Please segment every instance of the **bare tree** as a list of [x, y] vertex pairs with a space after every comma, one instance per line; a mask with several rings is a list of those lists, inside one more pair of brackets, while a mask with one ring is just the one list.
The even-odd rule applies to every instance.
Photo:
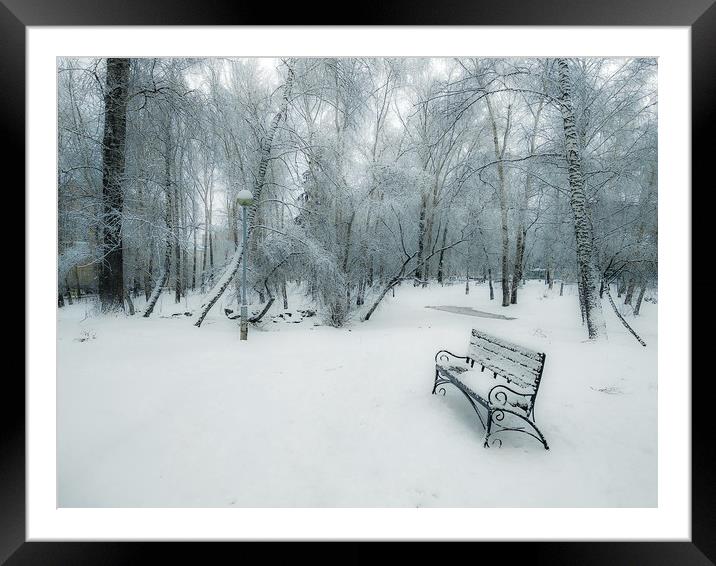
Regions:
[[105, 96], [105, 117], [102, 147], [102, 199], [103, 203], [102, 228], [103, 257], [100, 265], [99, 288], [102, 310], [106, 312], [124, 309], [124, 286], [122, 236], [123, 202], [127, 108], [127, 99], [130, 63], [129, 59], [109, 58], [107, 62]]

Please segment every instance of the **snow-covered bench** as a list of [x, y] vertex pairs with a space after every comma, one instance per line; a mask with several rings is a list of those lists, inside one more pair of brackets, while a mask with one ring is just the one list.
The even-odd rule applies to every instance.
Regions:
[[[432, 393], [440, 392], [446, 394], [443, 384], [452, 383], [465, 395], [475, 411], [485, 430], [484, 446], [488, 447], [491, 436], [507, 431], [523, 432], [538, 440], [548, 449], [546, 440], [535, 424], [534, 407], [544, 366], [545, 354], [537, 352], [473, 329], [467, 356], [457, 356], [446, 350], [440, 350], [436, 355], [435, 381]], [[479, 407], [488, 414], [485, 422]], [[496, 440], [502, 445], [501, 439], [493, 439], [493, 444]]]

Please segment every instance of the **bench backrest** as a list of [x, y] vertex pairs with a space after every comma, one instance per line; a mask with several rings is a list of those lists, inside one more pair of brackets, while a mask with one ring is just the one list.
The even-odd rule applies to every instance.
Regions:
[[540, 353], [474, 329], [471, 334], [468, 356], [485, 368], [501, 376], [509, 382], [526, 389], [533, 389], [536, 396], [543, 369], [545, 357], [545, 353]]

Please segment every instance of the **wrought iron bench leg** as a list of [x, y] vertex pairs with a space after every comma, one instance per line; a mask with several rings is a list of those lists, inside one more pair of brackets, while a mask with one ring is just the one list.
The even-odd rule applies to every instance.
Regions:
[[[493, 414], [498, 413], [494, 420], [498, 421], [502, 421], [506, 412], [518, 418], [529, 425], [533, 429], [536, 434], [534, 434], [528, 431], [521, 429], [506, 427], [501, 430], [508, 431], [522, 432], [531, 436], [542, 443], [545, 449], [549, 451], [549, 447], [545, 438], [534, 422], [516, 412], [506, 409], [498, 408], [488, 409], [488, 419], [483, 447], [489, 447], [489, 439], [491, 432], [493, 422]], [[498, 433], [502, 431], [494, 431]], [[500, 440], [500, 446], [502, 444]]]
[[436, 394], [436, 392], [441, 392], [445, 396], [445, 388], [440, 388], [438, 391], [438, 386], [444, 384], [450, 383], [450, 380], [444, 378], [440, 376], [439, 372], [436, 368], [434, 386], [432, 390], [432, 394]]
[[488, 414], [487, 421], [485, 429], [485, 435], [483, 445], [484, 449], [489, 447], [489, 439], [491, 431], [492, 425], [493, 410], [488, 409]]

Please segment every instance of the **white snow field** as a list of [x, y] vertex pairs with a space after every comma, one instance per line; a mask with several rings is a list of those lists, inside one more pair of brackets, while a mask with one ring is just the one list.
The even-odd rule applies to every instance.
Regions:
[[[489, 299], [486, 285], [474, 285], [466, 297], [463, 284], [423, 289], [404, 284], [380, 306], [368, 323], [356, 321], [341, 329], [318, 325], [320, 317], [305, 318], [301, 323], [272, 322], [269, 316], [257, 327], [251, 327], [248, 342], [239, 342], [238, 322], [225, 318], [221, 300], [198, 329], [189, 317], [166, 315], [188, 309], [166, 293], [151, 318], [92, 315], [91, 305], [81, 302], [58, 310], [58, 506], [67, 507], [651, 507], [657, 506], [657, 305], [644, 301], [640, 316], [626, 318], [649, 345], [644, 349], [625, 331], [604, 299], [609, 336], [605, 342], [589, 343], [581, 325], [575, 288], [548, 292], [542, 282], [532, 281], [520, 292], [520, 304], [506, 308]], [[435, 352], [442, 348], [464, 355], [472, 327], [548, 354], [534, 415], [550, 446], [549, 452], [527, 435], [504, 433], [504, 447], [482, 448], [483, 429], [463, 395], [449, 385], [446, 396], [432, 395]], [[512, 316], [514, 320], [482, 318], [433, 309], [427, 305], [465, 307]], [[302, 307], [300, 294], [290, 296], [291, 311]], [[189, 309], [199, 306], [201, 296], [190, 298]], [[270, 312], [282, 312], [279, 298]]]

